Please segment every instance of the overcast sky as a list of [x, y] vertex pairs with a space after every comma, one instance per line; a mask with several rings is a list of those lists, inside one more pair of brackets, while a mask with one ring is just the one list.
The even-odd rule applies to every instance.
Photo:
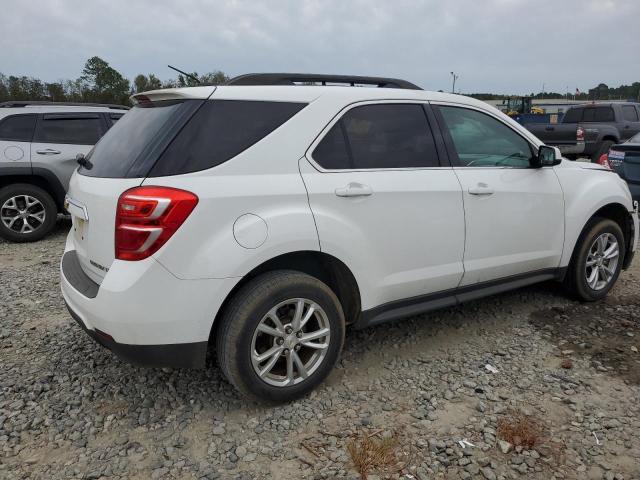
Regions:
[[169, 63], [189, 71], [205, 72], [219, 69], [232, 76], [250, 72], [304, 72], [390, 76], [404, 78], [430, 90], [451, 89], [451, 70], [459, 75], [458, 85], [462, 92], [531, 93], [540, 91], [544, 82], [547, 91], [585, 90], [602, 81], [612, 87], [640, 80], [640, 0], [324, 0], [242, 1], [226, 0], [50, 0], [44, 1], [2, 0], [0, 23], [0, 71], [6, 75], [28, 75], [50, 80], [77, 78], [87, 57], [99, 55], [131, 80], [137, 73], [154, 73], [164, 80], [175, 75], [165, 66]]

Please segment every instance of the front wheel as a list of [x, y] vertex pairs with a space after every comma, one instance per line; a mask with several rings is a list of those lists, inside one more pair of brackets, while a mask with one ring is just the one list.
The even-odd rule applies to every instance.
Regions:
[[278, 271], [267, 273], [253, 279], [236, 293], [223, 313], [217, 335], [217, 356], [220, 367], [229, 381], [244, 394], [260, 401], [280, 402], [292, 400], [306, 394], [322, 382], [331, 371], [339, 356], [344, 342], [345, 322], [342, 308], [336, 296], [330, 288], [318, 279], [299, 272], [289, 271]]
[[621, 270], [625, 254], [625, 247], [624, 236], [618, 224], [610, 219], [593, 218], [587, 226], [576, 247], [576, 253], [570, 265], [567, 280], [568, 287], [583, 301], [594, 301], [604, 298], [616, 282]]

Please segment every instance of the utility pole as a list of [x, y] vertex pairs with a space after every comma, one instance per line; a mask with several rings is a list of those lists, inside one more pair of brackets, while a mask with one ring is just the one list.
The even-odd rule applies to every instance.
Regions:
[[450, 73], [452, 76], [453, 81], [452, 88], [452, 93], [455, 93], [455, 85], [456, 81], [459, 77], [459, 75], [456, 75], [452, 70]]

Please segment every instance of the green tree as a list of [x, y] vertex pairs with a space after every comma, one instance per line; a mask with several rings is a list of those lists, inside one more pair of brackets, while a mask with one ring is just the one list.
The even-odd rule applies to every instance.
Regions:
[[112, 103], [127, 104], [130, 91], [129, 81], [102, 59], [96, 56], [87, 60], [80, 79], [84, 86], [83, 96], [86, 101], [90, 101], [102, 103]]
[[50, 100], [56, 102], [60, 102], [67, 101], [67, 97], [64, 86], [63, 82], [55, 82], [51, 83], [45, 83], [45, 89]]
[[153, 74], [149, 74], [148, 77], [142, 74], [140, 74], [135, 77], [133, 82], [135, 94], [136, 93], [164, 88], [162, 82]]

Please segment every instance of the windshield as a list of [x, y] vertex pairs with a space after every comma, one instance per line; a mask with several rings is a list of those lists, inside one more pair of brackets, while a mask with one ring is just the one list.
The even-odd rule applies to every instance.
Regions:
[[190, 100], [188, 101], [176, 101], [150, 102], [136, 106], [126, 113], [105, 135], [87, 156], [88, 163], [80, 167], [79, 174], [93, 177], [114, 178], [144, 177], [159, 154], [158, 149], [166, 142], [170, 141], [179, 127], [181, 119], [188, 118], [202, 102]]
[[640, 144], [640, 133], [637, 133], [637, 134], [630, 138], [627, 142], [628, 143], [636, 143]]

